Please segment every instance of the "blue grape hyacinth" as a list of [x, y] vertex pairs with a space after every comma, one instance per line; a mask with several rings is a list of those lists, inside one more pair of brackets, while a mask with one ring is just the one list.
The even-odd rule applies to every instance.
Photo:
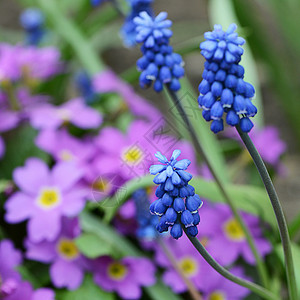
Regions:
[[153, 15], [153, 11], [152, 6], [153, 0], [127, 0], [128, 3], [130, 7], [130, 12], [127, 16], [124, 23], [123, 27], [122, 27], [120, 32], [125, 46], [130, 47], [132, 47], [136, 45], [136, 25], [134, 22], [134, 18], [138, 16], [142, 11], [146, 11], [151, 17]]
[[38, 45], [42, 39], [45, 33], [44, 28], [44, 23], [45, 19], [43, 14], [42, 11], [37, 8], [28, 8], [21, 13], [20, 20], [21, 25], [26, 31], [26, 43], [30, 45]]
[[142, 43], [141, 50], [143, 55], [137, 62], [137, 68], [141, 72], [139, 81], [142, 88], [150, 87], [153, 82], [153, 87], [156, 92], [161, 92], [165, 83], [173, 91], [177, 91], [181, 88], [179, 80], [185, 73], [183, 66], [184, 64], [182, 58], [179, 54], [173, 52], [173, 48], [169, 44], [169, 40], [172, 35], [172, 31], [169, 29], [173, 23], [167, 19], [167, 12], [162, 12], [153, 19], [147, 12], [143, 11], [134, 20], [136, 27], [137, 34], [136, 39], [137, 43]]
[[202, 75], [203, 79], [199, 86], [200, 95], [198, 99], [199, 106], [203, 109], [202, 115], [207, 122], [212, 120], [211, 129], [214, 133], [224, 130], [223, 119], [225, 113], [225, 118], [227, 124], [233, 126], [239, 125], [244, 132], [248, 132], [252, 129], [253, 124], [250, 118], [255, 116], [257, 112], [257, 108], [253, 104], [251, 100], [255, 93], [254, 87], [249, 83], [244, 81], [244, 68], [239, 64], [244, 50], [240, 47], [246, 42], [243, 38], [239, 37], [235, 31], [237, 28], [236, 24], [231, 24], [226, 32], [222, 30], [222, 25], [215, 25], [214, 31], [205, 33], [204, 36], [206, 40], [200, 44], [201, 53], [206, 60], [204, 66], [204, 70]]
[[200, 223], [200, 218], [198, 210], [203, 204], [199, 196], [195, 192], [194, 188], [187, 183], [193, 178], [191, 174], [185, 171], [191, 163], [188, 159], [177, 160], [181, 153], [181, 150], [175, 150], [172, 155], [171, 159], [169, 160], [158, 151], [155, 155], [161, 164], [150, 166], [150, 172], [152, 175], [156, 175], [152, 182], [159, 185], [156, 190], [156, 195], [159, 199], [154, 202], [150, 205], [150, 212], [161, 217], [160, 221], [157, 226], [157, 230], [161, 233], [168, 230], [171, 227], [170, 233], [173, 238], [177, 239], [182, 236], [183, 232], [181, 224], [185, 226], [187, 234], [194, 236], [198, 235], [198, 230], [196, 226]]

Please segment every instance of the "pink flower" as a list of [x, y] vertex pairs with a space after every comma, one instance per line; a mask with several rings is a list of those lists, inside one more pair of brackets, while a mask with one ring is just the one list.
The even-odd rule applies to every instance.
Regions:
[[[250, 264], [255, 264], [255, 259], [248, 244], [244, 233], [239, 224], [233, 216], [228, 206], [221, 204], [213, 204], [209, 207], [208, 203], [203, 208], [201, 216], [202, 221], [199, 230], [199, 239], [205, 240], [206, 248], [215, 259], [220, 263], [224, 265], [228, 265], [234, 262], [241, 256]], [[263, 235], [259, 218], [253, 215], [243, 212], [242, 211], [241, 215], [252, 234], [258, 250], [262, 257], [271, 252], [271, 245]]]
[[102, 123], [102, 119], [101, 115], [97, 111], [90, 107], [86, 105], [83, 99], [79, 98], [68, 101], [59, 107], [49, 104], [45, 104], [35, 108], [31, 111], [29, 116], [31, 125], [38, 129], [56, 129], [65, 123], [70, 123], [80, 128], [84, 129], [97, 128]]
[[41, 160], [36, 158], [29, 158], [26, 162], [24, 167], [19, 167], [14, 170], [13, 175], [14, 181], [20, 190], [12, 195], [5, 204], [6, 213], [5, 220], [9, 223], [18, 223], [28, 219], [28, 236], [34, 242], [39, 242], [44, 239], [52, 241], [56, 238], [61, 229], [61, 217], [64, 216], [72, 217], [77, 215], [83, 208], [85, 204], [84, 193], [76, 184], [82, 176], [82, 172], [73, 164], [69, 163], [57, 163], [50, 172], [47, 165]]
[[115, 92], [121, 95], [131, 111], [134, 115], [142, 118], [152, 122], [162, 121], [162, 116], [158, 109], [157, 109], [152, 105], [150, 104], [144, 99], [137, 94], [135, 92], [131, 86], [127, 84], [118, 77], [115, 73], [110, 70], [107, 70], [95, 76], [93, 81], [93, 85], [96, 92], [103, 93], [108, 93]]
[[[207, 270], [211, 268], [193, 246], [185, 234], [180, 238], [181, 239], [176, 240], [172, 238], [168, 238], [164, 239], [167, 246], [174, 256], [182, 272], [195, 286], [200, 291], [203, 287], [203, 279], [206, 275]], [[159, 244], [154, 245], [155, 253], [155, 260], [158, 264], [166, 269], [162, 277], [165, 284], [171, 287], [175, 293], [181, 293], [187, 291], [187, 287], [183, 280], [173, 266], [163, 250]]]
[[87, 269], [87, 261], [80, 253], [76, 245], [74, 240], [80, 233], [78, 219], [71, 219], [63, 218], [63, 226], [59, 235], [53, 242], [43, 241], [38, 243], [34, 243], [30, 241], [27, 241], [26, 246], [27, 250], [26, 257], [30, 259], [39, 261], [43, 263], [51, 263], [50, 274], [51, 279], [55, 287], [61, 288], [65, 287], [71, 290], [77, 289], [82, 284], [85, 269]]
[[103, 256], [94, 261], [93, 265], [94, 273], [94, 281], [103, 289], [107, 291], [116, 291], [121, 298], [133, 300], [136, 299], [141, 299], [142, 295], [141, 286], [152, 286], [155, 282], [155, 268], [151, 261], [145, 258], [135, 257], [126, 257], [120, 260], [115, 260], [107, 256]]

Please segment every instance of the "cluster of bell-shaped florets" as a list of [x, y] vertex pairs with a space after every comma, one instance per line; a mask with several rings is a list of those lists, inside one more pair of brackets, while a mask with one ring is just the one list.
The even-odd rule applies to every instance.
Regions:
[[206, 40], [200, 44], [201, 53], [206, 60], [204, 66], [203, 79], [199, 86], [200, 95], [198, 99], [199, 106], [203, 109], [202, 115], [206, 121], [212, 121], [211, 126], [211, 130], [216, 133], [224, 129], [223, 120], [224, 112], [226, 115], [226, 124], [233, 126], [240, 125], [243, 132], [248, 132], [253, 128], [253, 123], [249, 118], [255, 116], [257, 112], [257, 108], [252, 103], [251, 99], [255, 93], [254, 87], [249, 83], [244, 81], [244, 68], [239, 64], [244, 50], [240, 47], [246, 42], [243, 38], [239, 37], [235, 31], [237, 27], [235, 24], [231, 24], [226, 32], [223, 31], [221, 25], [215, 25], [214, 31], [205, 33], [204, 36]]
[[170, 161], [158, 151], [155, 155], [161, 164], [150, 166], [150, 172], [152, 175], [156, 175], [153, 181], [154, 183], [159, 185], [156, 190], [156, 195], [159, 199], [152, 203], [150, 207], [150, 212], [161, 217], [160, 221], [157, 226], [157, 230], [161, 233], [168, 230], [171, 227], [170, 233], [173, 238], [177, 239], [183, 235], [182, 225], [185, 226], [187, 234], [192, 236], [196, 236], [198, 232], [197, 226], [200, 222], [200, 218], [198, 210], [202, 205], [202, 202], [199, 196], [195, 193], [195, 189], [187, 183], [193, 178], [191, 174], [185, 171], [191, 162], [187, 159], [177, 160], [182, 151], [178, 150], [175, 150], [172, 155]]
[[167, 84], [170, 89], [177, 92], [181, 87], [178, 79], [184, 75], [183, 61], [181, 56], [178, 54], [173, 52], [173, 48], [169, 44], [169, 39], [172, 35], [172, 31], [168, 28], [172, 26], [172, 22], [167, 19], [167, 12], [162, 12], [153, 19], [147, 12], [143, 11], [133, 20], [137, 27], [136, 28], [137, 33], [136, 40], [138, 43], [142, 43], [141, 50], [143, 55], [137, 62], [138, 71], [141, 71], [140, 80], [140, 85], [143, 89], [151, 86], [152, 82], [154, 82], [153, 87], [156, 92], [159, 92], [163, 90], [163, 85]]

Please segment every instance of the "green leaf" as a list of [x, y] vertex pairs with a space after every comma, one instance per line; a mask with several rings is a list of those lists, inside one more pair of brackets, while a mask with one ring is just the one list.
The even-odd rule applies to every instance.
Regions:
[[[300, 248], [297, 244], [293, 243], [291, 243], [292, 252], [294, 265], [295, 273], [295, 277], [297, 285], [298, 293], [299, 295], [300, 293], [300, 267], [299, 269], [300, 263]], [[281, 244], [280, 244], [275, 247], [275, 253], [277, 254], [281, 261], [283, 265], [285, 265], [284, 258], [283, 249]]]
[[[266, 192], [263, 188], [253, 186], [245, 185], [225, 184], [225, 188], [238, 209], [257, 215], [262, 219], [268, 223], [273, 226], [274, 229], [277, 228], [277, 224], [275, 216], [273, 209]], [[214, 202], [226, 202], [222, 195], [218, 187], [215, 182], [206, 180], [200, 177], [195, 177], [191, 180], [190, 184], [195, 188], [196, 192], [200, 197], [208, 199]]]
[[109, 246], [115, 249], [113, 250], [118, 253], [122, 256], [130, 255], [131, 256], [138, 256], [140, 253], [125, 239], [112, 228], [101, 221], [96, 217], [86, 212], [82, 212], [80, 216], [80, 221], [81, 227], [84, 232], [96, 235], [102, 242], [102, 244], [105, 248], [105, 244], [111, 245]]
[[34, 144], [34, 140], [36, 136], [37, 131], [32, 128], [28, 125], [21, 127], [9, 132], [4, 135], [6, 146], [6, 150], [5, 155], [0, 162], [0, 167], [1, 171], [0, 176], [2, 178], [9, 179], [12, 177], [12, 173], [15, 168], [23, 165], [27, 158], [32, 157], [38, 157], [47, 162], [50, 156], [41, 150]]
[[116, 298], [115, 294], [106, 292], [102, 290], [99, 286], [94, 283], [91, 275], [87, 275], [83, 283], [80, 288], [74, 291], [69, 291], [57, 292], [57, 299], [62, 300], [112, 300], [116, 299]]
[[147, 288], [147, 292], [151, 297], [152, 299], [157, 300], [167, 299], [170, 300], [181, 300], [182, 298], [178, 295], [175, 294], [167, 287], [161, 282], [159, 282], [154, 285], [150, 287]]
[[105, 255], [113, 255], [114, 251], [114, 249], [111, 243], [107, 243], [107, 241], [103, 241], [99, 236], [93, 233], [84, 233], [76, 239], [75, 242], [80, 252], [89, 258], [93, 259], [94, 258]]
[[0, 193], [4, 192], [6, 189], [11, 183], [11, 181], [5, 180], [0, 180]]

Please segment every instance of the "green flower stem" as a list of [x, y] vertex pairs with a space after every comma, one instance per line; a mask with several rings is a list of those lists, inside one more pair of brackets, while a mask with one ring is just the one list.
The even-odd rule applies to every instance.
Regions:
[[283, 210], [277, 194], [273, 184], [266, 167], [261, 157], [247, 133], [245, 133], [241, 130], [240, 126], [235, 126], [238, 132], [252, 158], [261, 177], [266, 189], [273, 207], [276, 217], [278, 225], [282, 243], [285, 259], [287, 278], [290, 300], [297, 300], [297, 289], [296, 285], [294, 267], [292, 255], [290, 239], [287, 225]]
[[192, 281], [184, 274], [179, 265], [178, 262], [171, 251], [166, 244], [163, 239], [164, 238], [158, 237], [157, 241], [165, 254], [176, 271], [182, 279], [186, 285], [188, 289], [190, 295], [193, 300], [198, 300], [202, 299], [201, 295], [199, 294]]
[[289, 226], [289, 230], [290, 238], [292, 239], [296, 236], [299, 231], [300, 227], [300, 212], [293, 220], [290, 224]]
[[93, 75], [102, 71], [105, 69], [105, 65], [101, 61], [97, 54], [91, 47], [88, 40], [85, 37], [80, 31], [78, 27], [58, 9], [57, 0], [36, 0], [36, 4], [40, 7], [49, 19], [56, 32], [63, 37], [72, 48], [85, 69], [92, 75]]
[[250, 231], [241, 217], [234, 203], [229, 196], [217, 174], [210, 163], [205, 154], [201, 145], [198, 140], [194, 130], [182, 106], [180, 101], [177, 96], [176, 92], [171, 90], [167, 87], [175, 106], [177, 107], [179, 113], [186, 125], [191, 136], [194, 145], [196, 150], [203, 158], [215, 180], [215, 181], [228, 205], [229, 205], [235, 218], [240, 225], [246, 237], [248, 243], [255, 258], [258, 270], [259, 275], [263, 285], [268, 288], [269, 282], [267, 270], [257, 249], [253, 238]]
[[[207, 252], [205, 248], [197, 238], [193, 237], [192, 237], [187, 234], [187, 236], [191, 242], [197, 250], [210, 266], [215, 269], [218, 273], [229, 280], [250, 290], [265, 299], [272, 300], [280, 300], [280, 298], [276, 295], [264, 288], [256, 284], [249, 281], [236, 276], [231, 273], [226, 269], [216, 262], [211, 255]], [[186, 232], [184, 226], [182, 226], [184, 231]]]

